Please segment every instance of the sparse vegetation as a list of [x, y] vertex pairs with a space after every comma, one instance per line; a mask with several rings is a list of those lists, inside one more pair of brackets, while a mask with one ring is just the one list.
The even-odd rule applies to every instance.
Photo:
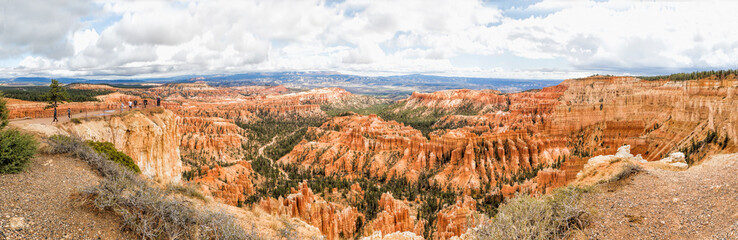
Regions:
[[691, 139], [691, 143], [687, 146], [681, 148], [680, 151], [685, 154], [685, 160], [690, 166], [696, 163], [704, 154], [700, 155], [714, 145], [717, 146], [717, 150], [725, 149], [728, 146], [729, 140], [727, 134], [723, 139], [717, 131], [712, 130], [708, 130], [706, 135], [704, 139], [699, 140]]
[[20, 132], [14, 129], [10, 129], [8, 130], [0, 130], [0, 174], [15, 173], [23, 171], [27, 166], [31, 158], [36, 154], [38, 145], [35, 139], [31, 136]]
[[571, 187], [557, 188], [552, 194], [539, 197], [522, 194], [506, 201], [499, 207], [497, 215], [487, 223], [482, 224], [471, 230], [471, 238], [476, 239], [562, 239], [568, 236], [571, 230], [581, 229], [587, 225], [586, 210], [579, 206], [579, 200], [583, 193], [590, 191], [590, 189]]
[[94, 209], [111, 212], [121, 217], [125, 228], [143, 239], [259, 239], [258, 234], [245, 231], [236, 221], [235, 217], [226, 213], [203, 210], [199, 208], [185, 197], [176, 195], [176, 191], [158, 188], [140, 176], [112, 161], [94, 150], [84, 142], [76, 138], [56, 135], [48, 139], [50, 153], [69, 153], [87, 162], [90, 166], [104, 177], [99, 185], [83, 190], [76, 197]]

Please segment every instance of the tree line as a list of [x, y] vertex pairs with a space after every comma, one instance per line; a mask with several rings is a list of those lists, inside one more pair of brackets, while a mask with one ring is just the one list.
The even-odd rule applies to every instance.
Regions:
[[688, 73], [677, 73], [668, 75], [650, 76], [643, 76], [638, 78], [651, 81], [654, 80], [665, 80], [680, 81], [693, 80], [711, 77], [714, 76], [719, 80], [723, 80], [728, 78], [730, 75], [734, 76], [738, 75], [738, 69], [733, 70], [722, 70], [714, 71], [716, 70], [706, 71], [699, 71]]

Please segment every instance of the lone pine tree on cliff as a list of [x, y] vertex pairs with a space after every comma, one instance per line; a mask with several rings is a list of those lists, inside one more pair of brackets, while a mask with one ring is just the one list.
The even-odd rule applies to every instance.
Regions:
[[52, 79], [51, 82], [49, 92], [44, 96], [47, 100], [48, 105], [44, 108], [47, 109], [54, 108], [54, 118], [51, 122], [57, 121], [58, 123], [57, 114], [57, 108], [60, 103], [68, 100], [68, 95], [66, 91], [60, 84], [56, 79]]

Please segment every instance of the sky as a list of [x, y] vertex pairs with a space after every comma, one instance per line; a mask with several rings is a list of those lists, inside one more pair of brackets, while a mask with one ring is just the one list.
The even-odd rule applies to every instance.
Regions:
[[311, 0], [215, 1], [122, 1], [46, 0], [32, 1], [0, 0], [0, 78], [25, 77], [78, 77], [94, 79], [122, 79], [280, 71], [336, 71], [349, 74], [374, 75], [424, 74], [450, 76], [538, 79], [562, 79], [588, 76], [593, 74], [650, 75], [713, 69], [738, 69], [738, 1], [614, 1], [537, 0], [495, 1], [456, 0], [448, 1], [426, 0], [375, 0], [315, 1]]

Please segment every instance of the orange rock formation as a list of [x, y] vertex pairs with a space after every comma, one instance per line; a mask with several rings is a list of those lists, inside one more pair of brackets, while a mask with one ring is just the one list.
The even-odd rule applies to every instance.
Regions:
[[449, 239], [454, 236], [459, 236], [467, 231], [468, 228], [475, 226], [479, 223], [475, 220], [474, 215], [476, 212], [476, 202], [473, 198], [466, 196], [457, 200], [456, 204], [450, 206], [440, 211], [437, 216], [437, 227], [435, 237], [435, 239]]
[[376, 218], [367, 225], [370, 232], [379, 231], [384, 235], [385, 235], [395, 232], [412, 232], [418, 235], [422, 235], [424, 231], [424, 227], [427, 222], [423, 219], [416, 219], [416, 215], [415, 211], [402, 201], [394, 199], [390, 193], [383, 193], [379, 202], [380, 209], [383, 210], [377, 214]]
[[259, 206], [266, 211], [273, 214], [281, 214], [299, 218], [314, 226], [319, 228], [324, 235], [329, 239], [352, 238], [356, 232], [357, 221], [365, 222], [364, 216], [352, 207], [346, 207], [330, 202], [323, 201], [319, 196], [315, 196], [306, 183], [301, 183], [296, 191], [293, 188], [293, 193], [285, 197], [281, 197], [277, 199], [272, 198], [264, 199], [259, 202]]
[[249, 162], [241, 161], [236, 164], [228, 167], [223, 167], [216, 165], [210, 170], [208, 166], [204, 166], [198, 171], [198, 175], [193, 181], [203, 186], [204, 192], [210, 194], [215, 198], [220, 200], [227, 204], [236, 205], [240, 202], [244, 202], [248, 196], [253, 195], [256, 191], [252, 179], [256, 176]]

